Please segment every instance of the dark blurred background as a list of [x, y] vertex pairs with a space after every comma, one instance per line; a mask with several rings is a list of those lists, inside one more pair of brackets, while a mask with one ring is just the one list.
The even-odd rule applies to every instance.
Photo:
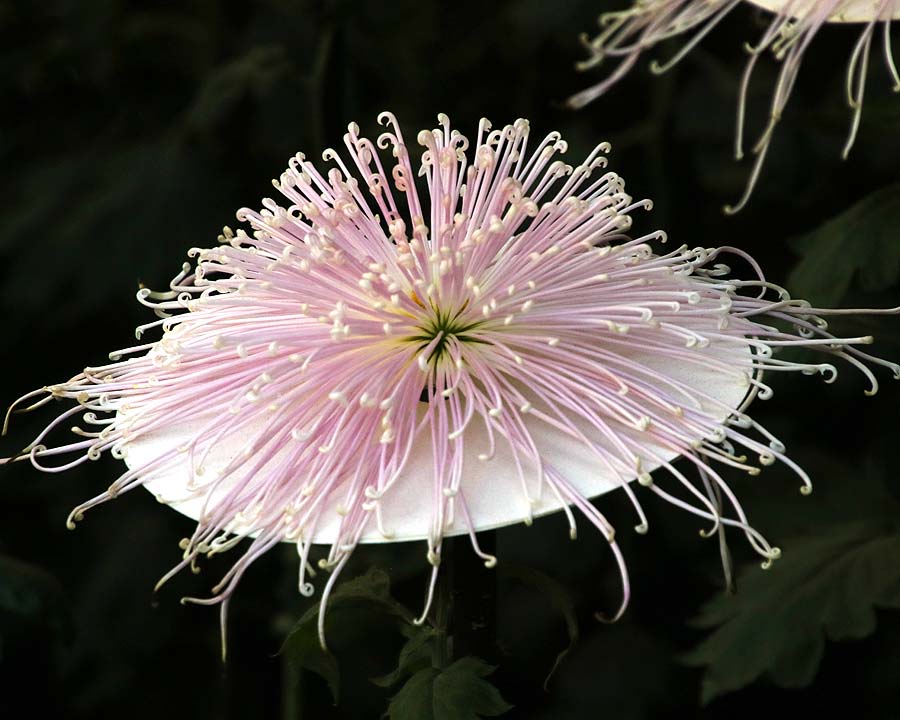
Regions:
[[[755, 254], [773, 279], [816, 302], [861, 307], [900, 306], [900, 98], [893, 94], [878, 49], [873, 52], [860, 137], [848, 162], [839, 157], [849, 119], [843, 93], [844, 71], [858, 31], [826, 27], [811, 47], [755, 196], [744, 213], [726, 218], [720, 208], [739, 197], [748, 168], [731, 160], [737, 81], [746, 55], [741, 46], [764, 29], [764, 16], [742, 5], [669, 75], [652, 77], [646, 61], [670, 56], [680, 44], [661, 45], [609, 94], [579, 113], [564, 110], [561, 102], [610, 70], [578, 75], [579, 32], [593, 32], [598, 14], [629, 0], [458, 2], [150, 2], [0, 2], [0, 314], [2, 321], [0, 404], [105, 360], [107, 351], [133, 344], [133, 327], [152, 318], [133, 299], [139, 283], [162, 288], [180, 267], [188, 247], [210, 245], [241, 205], [257, 206], [292, 153], [339, 146], [349, 120], [375, 134], [377, 112], [392, 109], [411, 138], [443, 112], [470, 138], [483, 115], [500, 124], [527, 116], [536, 135], [559, 129], [577, 162], [600, 139], [613, 143], [611, 167], [625, 177], [632, 195], [654, 198], [656, 209], [636, 218], [636, 233], [665, 227], [675, 244], [737, 246]], [[900, 718], [900, 482], [895, 471], [899, 388], [884, 371], [881, 394], [865, 398], [863, 376], [846, 366], [834, 386], [803, 376], [774, 378], [775, 398], [752, 409], [814, 478], [816, 493], [803, 499], [789, 470], [775, 465], [756, 477], [726, 474], [760, 531], [784, 549], [784, 559], [764, 573], [737, 533], [732, 539], [739, 593], [725, 596], [715, 540], [701, 540], [693, 518], [648, 498], [651, 532], [638, 537], [625, 495], [604, 496], [597, 503], [619, 528], [634, 587], [632, 606], [619, 624], [605, 625], [594, 619], [618, 601], [618, 578], [604, 540], [586, 529], [573, 544], [560, 516], [494, 533], [500, 564], [492, 575], [457, 558], [452, 580], [462, 596], [458, 647], [473, 647], [498, 670], [486, 678], [512, 707], [508, 718], [750, 718], [767, 712], [831, 714], [844, 701], [859, 718]], [[106, 458], [61, 475], [42, 475], [26, 464], [0, 467], [0, 715], [72, 718], [379, 718], [406, 678], [386, 688], [369, 681], [396, 668], [404, 636], [386, 601], [351, 603], [328, 622], [341, 677], [337, 706], [308, 643], [308, 624], [300, 623], [283, 653], [282, 643], [313, 602], [295, 593], [296, 554], [289, 546], [270, 553], [247, 573], [232, 604], [228, 663], [220, 663], [216, 610], [179, 605], [180, 596], [207, 593], [229, 560], [177, 578], [155, 596], [152, 585], [181, 557], [177, 545], [192, 524], [139, 491], [90, 513], [74, 534], [64, 528], [69, 509], [104, 489], [119, 473], [119, 462]], [[345, 578], [379, 567], [390, 577], [392, 597], [418, 613], [427, 572], [424, 544], [359, 548]], [[900, 359], [900, 318], [871, 317], [834, 322], [835, 332], [877, 335], [876, 353]], [[12, 455], [32, 438], [53, 414], [16, 415], [0, 455]], [[765, 115], [776, 67], [767, 57], [753, 82], [749, 108], [755, 124]], [[495, 618], [473, 638], [465, 616], [480, 602], [497, 604]], [[467, 686], [471, 713], [436, 717], [474, 718], [492, 705], [489, 688]], [[395, 706], [391, 717], [432, 717]], [[572, 645], [553, 675], [544, 683], [558, 655]]]

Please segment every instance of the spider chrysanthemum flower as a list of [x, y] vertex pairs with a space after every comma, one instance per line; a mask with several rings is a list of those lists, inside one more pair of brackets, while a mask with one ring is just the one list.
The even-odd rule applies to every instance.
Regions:
[[[638, 493], [653, 494], [708, 521], [704, 535], [736, 526], [767, 564], [779, 554], [751, 525], [718, 469], [728, 466], [756, 475], [759, 466], [781, 461], [796, 471], [805, 490], [810, 480], [784, 453], [786, 449], [744, 411], [753, 398], [769, 396], [765, 371], [835, 375], [834, 365], [779, 359], [773, 352], [784, 347], [809, 348], [857, 366], [877, 388], [869, 363], [899, 369], [862, 351], [872, 337], [835, 338], [826, 330], [825, 314], [766, 282], [754, 261], [735, 249], [680, 249], [657, 255], [649, 243], [664, 240], [662, 232], [632, 240], [624, 235], [636, 207], [617, 174], [605, 171], [607, 146], [601, 144], [575, 168], [555, 158], [567, 148], [556, 132], [529, 148], [529, 125], [524, 119], [497, 130], [481, 121], [474, 148], [440, 115], [440, 128], [417, 135], [423, 150], [418, 173], [392, 114], [379, 117], [387, 129], [373, 144], [352, 124], [344, 137], [349, 162], [330, 149], [322, 155], [333, 166], [324, 174], [299, 154], [275, 183], [284, 200], [263, 200], [263, 211], [240, 210], [252, 232], [224, 230], [218, 247], [195, 250], [167, 293], [139, 292], [137, 297], [161, 318], [137, 330], [163, 330], [160, 340], [113, 353], [109, 363], [21, 398], [15, 406], [26, 410], [58, 400], [74, 402], [19, 455], [42, 470], [59, 471], [110, 452], [129, 467], [109, 488], [71, 512], [71, 525], [88, 509], [140, 486], [198, 522], [173, 573], [247, 540], [243, 554], [203, 603], [226, 603], [249, 563], [283, 540], [298, 546], [300, 593], [311, 594], [309, 559], [313, 543], [331, 545], [320, 565], [333, 571], [324, 588], [322, 603], [358, 543], [424, 539], [431, 566], [430, 601], [445, 536], [468, 533], [474, 549], [490, 567], [496, 559], [480, 549], [475, 532], [562, 509], [575, 536], [575, 508], [606, 536], [621, 570], [627, 603], [628, 580], [612, 527], [588, 499], [619, 487], [633, 502], [638, 532], [648, 530]], [[79, 414], [85, 420], [74, 443], [49, 447], [46, 435]], [[730, 255], [750, 264], [754, 278], [738, 281], [720, 260]], [[75, 454], [68, 463], [52, 465], [53, 458]]]
[[[900, 0], [746, 0], [750, 4], [764, 9], [772, 15], [768, 27], [754, 45], [746, 47], [750, 55], [740, 83], [734, 156], [740, 161], [744, 156], [746, 99], [751, 76], [761, 56], [770, 52], [780, 64], [780, 72], [774, 89], [767, 120], [752, 146], [755, 157], [744, 194], [736, 204], [725, 208], [728, 213], [736, 212], [745, 206], [759, 177], [775, 129], [782, 116], [797, 78], [805, 51], [823, 26], [829, 23], [858, 25], [861, 29], [850, 56], [846, 76], [846, 97], [852, 113], [849, 134], [843, 149], [843, 158], [847, 157], [855, 141], [861, 118], [865, 87], [872, 46], [879, 34], [885, 63], [893, 82], [893, 90], [900, 93], [900, 77], [891, 48], [891, 21], [900, 18]], [[595, 67], [608, 57], [621, 60], [614, 71], [602, 81], [570, 98], [568, 104], [574, 108], [583, 107], [604, 93], [633, 67], [642, 53], [665, 39], [693, 32], [692, 36], [672, 58], [663, 63], [650, 62], [652, 73], [663, 73], [679, 61], [728, 14], [745, 0], [634, 0], [630, 8], [600, 16], [601, 33], [594, 38], [582, 37], [591, 57], [578, 64], [579, 70]]]

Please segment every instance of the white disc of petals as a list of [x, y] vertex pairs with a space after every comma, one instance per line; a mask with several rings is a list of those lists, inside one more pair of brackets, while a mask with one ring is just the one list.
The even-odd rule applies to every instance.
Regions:
[[[494, 456], [488, 460], [478, 459], [489, 452], [489, 444], [482, 422], [472, 421], [458, 441], [464, 443], [464, 473], [460, 487], [476, 530], [496, 528], [559, 510], [564, 506], [545, 484], [541, 497], [529, 508], [511, 451], [503, 439], [498, 436]], [[389, 538], [381, 534], [375, 522], [368, 523], [359, 541], [373, 543], [427, 538], [434, 522], [433, 449], [428, 431], [421, 435], [397, 481], [380, 498], [384, 530], [389, 531]], [[162, 501], [196, 521], [205, 508], [211, 511], [233, 484], [244, 481], [239, 472], [209, 494], [220, 469], [242, 452], [255, 432], [266, 433], [265, 420], [260, 420], [255, 428], [221, 438], [204, 462], [204, 475], [193, 479], [194, 490], [188, 489], [191, 472], [187, 462], [161, 473], [144, 476], [144, 486]], [[724, 408], [738, 408], [748, 391], [745, 371], [750, 368], [751, 354], [747, 345], [745, 366], [734, 360], [734, 345], [724, 348], [714, 342], [701, 351], [709, 360], [722, 360], [734, 368], [733, 374], [701, 365], [677, 364], [649, 353], [628, 350], [627, 358], [718, 402], [701, 404], [711, 423], [720, 424], [729, 413]], [[582, 497], [596, 497], [621, 487], [621, 481], [611, 474], [581, 440], [554, 429], [529, 413], [523, 419], [545, 463], [563, 476]], [[139, 467], [187, 443], [211, 418], [200, 418], [192, 422], [175, 424], [126, 444], [125, 462], [131, 467]], [[338, 509], [347, 489], [343, 484], [331, 494], [311, 539], [318, 544], [335, 542], [342, 516]], [[679, 453], [652, 443], [652, 434], [616, 428], [640, 438], [648, 452], [641, 461], [641, 473], [654, 471], [660, 464], [651, 454], [673, 461]], [[469, 532], [463, 516], [457, 511], [443, 535], [455, 535]], [[585, 421], [575, 421], [576, 426], [593, 441], [610, 448]], [[230, 531], [255, 534], [251, 517], [245, 526], [235, 522]], [[523, 389], [523, 395], [537, 407], [542, 403]], [[629, 482], [638, 476], [637, 468], [626, 475]], [[537, 479], [526, 472], [526, 481], [533, 486]], [[669, 388], [660, 388], [661, 396], [670, 397]], [[342, 452], [354, 451], [352, 441]], [[282, 456], [276, 455], [270, 463], [277, 464]], [[419, 403], [420, 419], [426, 404]], [[297, 477], [298, 489], [306, 479]]]

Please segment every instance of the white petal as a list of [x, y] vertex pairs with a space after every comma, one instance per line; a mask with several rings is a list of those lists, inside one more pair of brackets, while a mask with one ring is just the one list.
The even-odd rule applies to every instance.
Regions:
[[[874, 0], [850, 0], [839, 4], [836, 12], [828, 18], [828, 22], [844, 23], [869, 22], [877, 17], [881, 17], [879, 13], [879, 3]], [[806, 15], [815, 5], [818, 0], [808, 0], [799, 4], [792, 0], [747, 0], [752, 4], [773, 12], [779, 12], [791, 4], [798, 8], [794, 15]], [[900, 2], [895, 1], [892, 8], [888, 8], [888, 15], [893, 19], [900, 19]]]
[[[485, 462], [477, 457], [488, 452], [488, 444], [482, 424], [475, 419], [457, 442], [465, 443], [464, 476], [460, 491], [465, 497], [476, 529], [488, 529], [522, 521], [528, 514], [528, 507], [511, 454], [502, 437], [497, 436], [495, 457]], [[392, 532], [391, 541], [421, 539], [429, 534], [434, 506], [432, 477], [433, 457], [429, 435], [424, 433], [402, 474], [381, 500], [385, 531]], [[579, 441], [551, 428], [527, 414], [526, 422], [545, 461], [556, 469], [586, 497], [594, 497], [618, 488], [617, 481], [605, 471], [592, 452]], [[737, 408], [747, 395], [747, 385], [738, 368], [727, 374], [693, 365], [676, 365], [647, 353], [632, 352], [631, 358], [714, 398], [729, 408]], [[163, 502], [193, 519], [199, 518], [206, 498], [204, 494], [186, 490], [190, 471], [186, 462], [176, 470], [144, 476], [145, 486]], [[171, 425], [167, 430], [129, 442], [126, 447], [125, 461], [131, 467], [137, 467], [185, 443], [201, 426], [200, 422]], [[243, 448], [253, 430], [223, 438], [205, 464], [204, 482], [210, 482], [221, 468]], [[314, 538], [314, 542], [329, 543], [335, 539], [340, 519], [335, 509], [321, 518]], [[561, 509], [561, 505], [549, 488], [545, 488], [540, 504], [532, 509], [535, 517]], [[446, 536], [468, 532], [461, 515], [457, 510], [453, 525], [445, 529]], [[362, 537], [363, 542], [387, 542], [377, 530], [373, 520]], [[723, 351], [714, 343], [700, 352], [713, 360]], [[718, 421], [728, 414], [722, 407], [703, 406]], [[670, 460], [677, 456], [670, 450], [658, 449], [660, 455]], [[649, 472], [659, 466], [647, 460], [643, 469]], [[585, 423], [582, 428], [589, 437], [597, 437]], [[748, 347], [745, 369], [751, 361]], [[536, 480], [533, 474], [528, 478], [531, 487]]]

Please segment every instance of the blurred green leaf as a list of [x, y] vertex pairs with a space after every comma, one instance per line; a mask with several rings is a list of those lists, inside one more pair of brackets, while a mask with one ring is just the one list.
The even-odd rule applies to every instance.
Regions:
[[458, 660], [442, 671], [434, 668], [427, 668], [417, 671], [391, 701], [387, 713], [389, 720], [477, 720], [481, 718], [499, 716], [513, 707], [504, 700], [497, 689], [483, 678], [492, 673], [495, 668], [479, 658], [466, 657]]
[[23, 617], [32, 616], [41, 611], [48, 596], [60, 592], [59, 586], [55, 579], [39, 568], [6, 556], [0, 556], [0, 612], [9, 613]]
[[704, 704], [720, 695], [744, 687], [766, 673], [780, 687], [802, 687], [812, 682], [821, 661], [825, 637], [835, 641], [865, 637], [874, 631], [876, 624], [875, 607], [900, 608], [900, 534], [871, 522], [832, 526], [828, 535], [800, 538], [784, 543], [789, 551], [765, 573], [751, 565], [739, 574], [737, 596], [717, 596], [702, 609], [696, 624], [716, 629], [685, 658], [688, 664], [706, 667], [701, 691]]
[[[586, 708], [614, 708], [614, 720], [639, 720], [695, 716], [680, 710], [695, 703], [692, 672], [676, 661], [675, 643], [667, 641], [660, 631], [651, 632], [634, 608], [623, 620], [613, 624], [594, 623], [584, 627], [584, 634], [567, 659], [564, 669], [558, 674], [551, 692], [532, 697], [541, 703], [526, 716], [531, 720], [557, 720], [561, 718], [597, 718], [596, 710], [591, 714]], [[683, 621], [681, 617], [669, 614], [672, 630], [680, 632]]]
[[540, 591], [564, 619], [570, 644], [558, 653], [551, 668], [544, 681], [544, 689], [546, 690], [550, 680], [557, 670], [565, 657], [570, 652], [577, 642], [579, 637], [579, 628], [574, 600], [568, 589], [559, 582], [546, 574], [535, 569], [523, 566], [506, 563], [502, 565], [500, 571], [504, 576], [509, 577], [531, 586]]
[[789, 241], [789, 245], [802, 258], [789, 277], [788, 285], [792, 292], [818, 305], [831, 306], [838, 304], [848, 290], [854, 278], [858, 277], [864, 290], [873, 292], [882, 290], [897, 283], [900, 271], [900, 184], [894, 184], [877, 191], [812, 231]]
[[0, 555], [0, 660], [3, 660], [5, 646], [25, 632], [40, 624], [45, 625], [55, 632], [61, 629], [64, 619], [64, 607], [62, 588], [55, 578], [39, 567], [4, 555]]
[[[376, 613], [404, 623], [411, 621], [412, 615], [405, 607], [391, 597], [389, 576], [380, 569], [372, 568], [364, 574], [339, 585], [329, 597], [326, 610], [325, 631], [327, 638], [330, 627], [345, 624], [337, 621], [349, 615], [361, 612]], [[280, 652], [286, 654], [289, 662], [295, 670], [305, 669], [320, 675], [327, 683], [336, 703], [339, 697], [340, 681], [337, 657], [320, 645], [317, 626], [320, 608], [318, 604], [308, 609], [288, 633]]]
[[[152, 284], [171, 277], [188, 242], [191, 219], [186, 217], [178, 232], [167, 232], [165, 218], [180, 211], [186, 193], [193, 193], [202, 173], [198, 156], [184, 144], [167, 137], [151, 144], [123, 148], [103, 164], [91, 164], [90, 153], [75, 152], [37, 168], [22, 180], [22, 193], [31, 193], [40, 200], [22, 203], [9, 218], [7, 236], [0, 241], [0, 257], [9, 276], [0, 288], [0, 303], [53, 306], [59, 324], [64, 324], [80, 312], [93, 313], [103, 308], [115, 289], [117, 301], [134, 294], [139, 280], [150, 279]], [[56, 225], [53, 234], [40, 231], [49, 217], [60, 213], [59, 202], [66, 202], [65, 221]], [[142, 255], [139, 270], [133, 259], [137, 244], [134, 238], [140, 238], [144, 248], [150, 241], [161, 251]], [[116, 228], [117, 238], [112, 241], [85, 243], [85, 238], [101, 237], [108, 226]], [[19, 332], [20, 317], [10, 317], [11, 330]], [[42, 272], [31, 272], [39, 266]]]
[[206, 130], [215, 125], [234, 110], [243, 98], [250, 96], [259, 97], [269, 91], [279, 79], [285, 76], [292, 66], [283, 47], [275, 45], [252, 48], [231, 62], [221, 65], [207, 77], [188, 112], [186, 126], [196, 131]]
[[326, 682], [335, 703], [338, 701], [340, 688], [340, 676], [337, 658], [330, 652], [320, 646], [314, 620], [306, 623], [302, 620], [292, 629], [281, 649], [281, 653], [287, 653], [288, 661], [295, 672], [307, 670], [321, 676]]

